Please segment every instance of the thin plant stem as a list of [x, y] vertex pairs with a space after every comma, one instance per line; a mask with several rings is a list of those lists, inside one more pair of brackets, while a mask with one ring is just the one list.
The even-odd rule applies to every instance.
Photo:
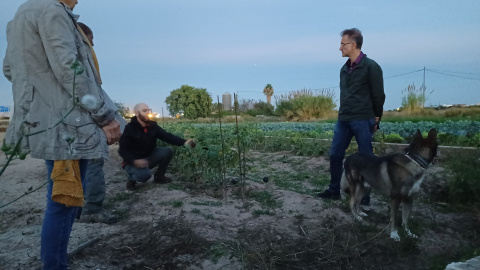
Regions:
[[225, 180], [226, 176], [225, 161], [225, 151], [223, 135], [221, 119], [222, 118], [219, 100], [219, 96], [217, 94], [217, 101], [219, 113], [219, 121], [220, 133], [222, 149], [222, 174], [223, 176], [222, 185], [224, 193], [224, 198], [226, 201], [226, 185]]
[[245, 200], [244, 190], [245, 178], [245, 171], [242, 172], [242, 162], [241, 155], [240, 136], [238, 126], [238, 109], [237, 111], [238, 103], [238, 97], [235, 92], [234, 95], [234, 109], [236, 125], [237, 141], [238, 152], [239, 164], [239, 171], [241, 184], [242, 200]]
[[0, 209], [5, 207], [17, 201], [23, 197], [36, 191], [45, 186], [48, 182], [48, 181], [44, 183], [40, 186], [30, 191], [25, 192], [25, 193], [12, 201], [4, 205], [0, 206]]

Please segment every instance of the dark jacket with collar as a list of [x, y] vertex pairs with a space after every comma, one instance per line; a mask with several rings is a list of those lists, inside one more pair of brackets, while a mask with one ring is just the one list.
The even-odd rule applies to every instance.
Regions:
[[383, 79], [383, 73], [381, 67], [373, 60], [365, 56], [349, 75], [347, 63], [342, 67], [340, 73], [340, 105], [338, 119], [339, 121], [366, 120], [376, 117], [381, 117], [383, 114], [383, 108], [385, 97]]
[[156, 147], [157, 139], [159, 139], [173, 145], [181, 146], [187, 141], [163, 130], [155, 121], [149, 121], [147, 126], [144, 127], [138, 122], [137, 117], [132, 117], [130, 123], [127, 124], [123, 133], [119, 141], [119, 154], [123, 159], [125, 164], [132, 164], [135, 159], [144, 159], [148, 158]]

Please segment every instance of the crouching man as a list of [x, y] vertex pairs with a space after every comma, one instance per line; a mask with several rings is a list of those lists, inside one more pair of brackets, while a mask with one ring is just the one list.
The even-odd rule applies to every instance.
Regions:
[[151, 178], [152, 174], [150, 170], [158, 166], [157, 170], [154, 175], [154, 183], [162, 184], [172, 182], [171, 178], [165, 176], [167, 167], [173, 156], [173, 149], [169, 147], [157, 147], [157, 139], [177, 146], [188, 145], [194, 148], [196, 144], [193, 139], [186, 140], [167, 132], [159, 126], [155, 121], [151, 121], [148, 115], [152, 112], [147, 104], [141, 103], [134, 106], [135, 117], [132, 117], [131, 122], [127, 124], [119, 142], [119, 153], [123, 160], [122, 166], [128, 174], [128, 181], [126, 187], [129, 190], [134, 190], [137, 182], [146, 182]]

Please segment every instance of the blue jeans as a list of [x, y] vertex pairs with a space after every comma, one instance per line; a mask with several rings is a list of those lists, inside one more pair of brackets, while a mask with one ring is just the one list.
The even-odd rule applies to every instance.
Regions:
[[[343, 162], [346, 150], [349, 146], [352, 139], [354, 136], [358, 146], [359, 152], [373, 154], [372, 139], [374, 132], [374, 126], [375, 120], [374, 118], [366, 120], [342, 121], [338, 121], [335, 127], [333, 139], [329, 155], [330, 155], [330, 166], [331, 182], [328, 189], [333, 193], [338, 194], [340, 191], [340, 183], [343, 170]], [[368, 193], [362, 201], [369, 202], [370, 198]]]
[[[47, 169], [48, 180], [47, 189], [47, 205], [44, 217], [41, 235], [41, 257], [43, 264], [43, 269], [51, 270], [66, 269], [68, 264], [67, 249], [71, 231], [74, 220], [80, 207], [67, 207], [66, 205], [55, 202], [51, 199], [53, 182], [50, 176], [53, 169], [54, 161], [50, 160], [46, 160], [45, 162]], [[86, 174], [87, 164], [88, 166], [87, 160], [80, 160], [80, 171], [83, 187], [85, 183], [84, 179]]]
[[166, 170], [173, 156], [173, 149], [169, 147], [156, 147], [150, 156], [146, 158], [148, 160], [149, 168], [139, 168], [129, 164], [124, 167], [125, 170], [128, 174], [128, 180], [132, 181], [145, 182], [151, 178], [152, 174], [150, 170], [155, 167], [158, 166], [157, 172], [155, 174], [159, 176], [165, 175]]
[[104, 172], [103, 173], [104, 160], [102, 157], [97, 159], [92, 159], [88, 160], [88, 167], [86, 175], [86, 183], [84, 191], [85, 197], [85, 204], [82, 210], [82, 214], [86, 215], [100, 213], [102, 209], [106, 191]]

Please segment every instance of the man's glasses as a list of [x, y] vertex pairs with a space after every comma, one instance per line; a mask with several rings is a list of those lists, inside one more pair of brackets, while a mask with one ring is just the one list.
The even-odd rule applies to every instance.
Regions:
[[350, 43], [341, 43], [341, 47], [345, 47], [344, 46], [352, 43], [353, 42], [348, 42]]

